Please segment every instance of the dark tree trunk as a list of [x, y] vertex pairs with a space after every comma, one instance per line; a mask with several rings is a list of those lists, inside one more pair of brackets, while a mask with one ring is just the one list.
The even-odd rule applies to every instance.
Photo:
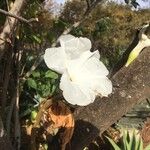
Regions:
[[111, 97], [105, 98], [97, 98], [94, 103], [86, 107], [81, 107], [76, 110], [75, 115], [76, 123], [74, 135], [72, 139], [72, 149], [75, 150], [80, 150], [84, 148], [86, 146], [96, 137], [102, 133], [130, 110], [132, 107], [146, 98], [150, 96], [150, 48], [146, 48], [140, 55], [130, 66], [126, 68], [126, 67], [121, 68], [112, 78], [113, 84], [114, 86], [112, 95], [109, 96]]

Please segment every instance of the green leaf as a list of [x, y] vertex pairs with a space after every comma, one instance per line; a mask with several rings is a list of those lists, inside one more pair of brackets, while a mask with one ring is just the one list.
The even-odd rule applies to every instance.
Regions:
[[43, 144], [44, 150], [48, 150], [48, 144], [44, 144], [44, 146]]
[[[143, 150], [143, 142], [140, 136], [140, 140], [139, 147], [138, 146], [137, 150]], [[149, 148], [148, 150], [150, 150]]]
[[55, 85], [53, 85], [51, 89], [51, 93], [53, 94], [56, 90], [57, 86]]
[[38, 36], [34, 35], [32, 35], [33, 40], [40, 44], [42, 42], [40, 38]]
[[31, 120], [32, 122], [36, 119], [37, 113], [37, 112], [38, 111], [34, 110], [31, 112]]
[[48, 70], [45, 75], [46, 79], [47, 78], [57, 79], [58, 78], [58, 74], [54, 72], [53, 72], [50, 70]]
[[29, 62], [27, 61], [31, 62], [34, 58], [33, 56], [29, 55], [28, 57], [27, 55], [27, 60], [25, 61]]
[[40, 77], [40, 72], [38, 71], [33, 71], [32, 74], [32, 76], [36, 78], [36, 77]]
[[142, 145], [142, 150], [143, 150], [142, 141], [141, 137], [140, 137], [137, 135], [135, 129], [133, 132], [133, 142], [134, 140], [133, 144], [135, 141], [135, 150], [139, 150], [139, 146], [140, 148]]
[[38, 94], [42, 97], [46, 97], [51, 95], [51, 86], [48, 82], [45, 84], [38, 85]]
[[106, 136], [107, 140], [108, 139], [112, 146], [113, 146], [114, 150], [121, 150], [119, 147], [113, 140]]
[[35, 80], [31, 78], [28, 78], [27, 81], [28, 86], [34, 89], [37, 89], [37, 84]]
[[143, 143], [141, 137], [138, 136], [135, 129], [133, 131], [123, 130], [123, 147], [124, 145], [123, 150], [133, 150], [131, 149], [136, 150], [143, 150]]
[[124, 150], [127, 150], [128, 148], [127, 144], [125, 143], [127, 143], [126, 138], [127, 140], [127, 135], [125, 131], [122, 129], [123, 131], [123, 146]]
[[129, 138], [130, 150], [131, 150], [132, 147], [134, 150], [137, 150], [135, 149], [137, 144], [137, 139], [135, 135], [135, 131], [134, 129], [132, 133], [132, 130], [129, 136], [129, 131], [127, 131], [128, 133]]
[[131, 150], [132, 146], [130, 140], [130, 136], [128, 131], [124, 131], [123, 135], [124, 134], [123, 136], [124, 140], [124, 144], [126, 148], [126, 150]]

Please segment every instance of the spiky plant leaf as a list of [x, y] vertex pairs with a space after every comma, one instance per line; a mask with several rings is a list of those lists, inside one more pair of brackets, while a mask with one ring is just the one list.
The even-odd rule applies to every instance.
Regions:
[[114, 149], [115, 150], [122, 150], [120, 148], [113, 140], [106, 136], [106, 137], [109, 141], [113, 147]]
[[123, 144], [125, 148], [125, 150], [131, 150], [131, 145], [132, 147], [131, 143], [129, 143], [130, 138], [129, 133], [128, 131], [124, 131], [123, 129]]
[[[136, 146], [137, 148], [138, 145], [138, 141], [137, 143], [138, 140], [136, 136], [135, 130], [134, 129], [130, 137], [131, 148], [135, 150], [137, 150]], [[128, 132], [129, 132], [129, 131], [128, 130]]]
[[[143, 142], [141, 138], [140, 137], [140, 141], [139, 146], [137, 150], [143, 150]], [[149, 148], [149, 150], [150, 150], [150, 149]]]

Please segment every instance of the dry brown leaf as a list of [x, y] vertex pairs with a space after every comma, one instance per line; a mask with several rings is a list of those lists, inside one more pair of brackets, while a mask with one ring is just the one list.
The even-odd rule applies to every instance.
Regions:
[[145, 122], [144, 126], [141, 131], [141, 136], [143, 140], [144, 146], [145, 147], [150, 144], [150, 119], [149, 119]]
[[64, 150], [65, 150], [66, 145], [70, 140], [73, 134], [74, 128], [74, 119], [72, 114], [68, 106], [67, 106], [61, 101], [60, 101], [57, 103], [52, 104], [48, 110], [48, 120], [53, 122], [51, 126], [52, 126], [53, 129], [62, 128], [64, 129], [63, 132], [60, 137], [61, 143], [61, 149]]

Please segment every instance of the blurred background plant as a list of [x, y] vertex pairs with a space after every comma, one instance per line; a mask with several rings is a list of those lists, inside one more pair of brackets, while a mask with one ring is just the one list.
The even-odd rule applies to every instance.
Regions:
[[122, 134], [123, 134], [118, 144], [115, 143], [111, 138], [107, 137], [108, 140], [111, 144], [114, 149], [115, 150], [148, 150], [150, 149], [150, 145], [149, 145], [144, 148], [143, 146], [143, 142], [141, 137], [139, 133], [140, 132], [135, 129], [130, 130], [122, 129], [120, 130], [122, 130]]

